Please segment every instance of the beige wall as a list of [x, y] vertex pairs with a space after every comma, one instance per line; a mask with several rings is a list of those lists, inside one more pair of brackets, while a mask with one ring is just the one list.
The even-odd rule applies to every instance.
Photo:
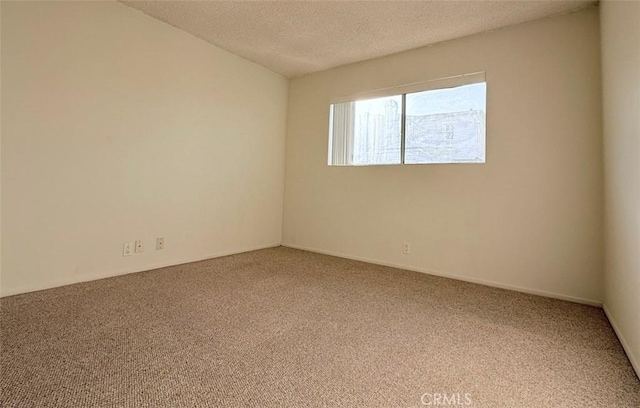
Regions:
[[[600, 303], [603, 260], [603, 204], [599, 27], [598, 10], [591, 9], [470, 37], [294, 79], [290, 82], [283, 240], [284, 245], [361, 259], [590, 303]], [[366, 167], [327, 167], [328, 102], [331, 97], [477, 71], [486, 71], [488, 86], [487, 163], [483, 165], [429, 165]], [[402, 241], [411, 242], [411, 255], [402, 255]]]
[[[2, 1], [2, 272], [0, 294], [7, 295], [188, 261], [279, 244], [281, 239], [286, 113], [288, 81], [282, 77], [116, 2], [12, 3]], [[145, 253], [122, 257], [123, 242], [144, 239]], [[166, 250], [155, 252], [155, 237], [165, 236]]]
[[2, 74], [1, 52], [2, 46], [2, 6], [0, 1], [0, 295], [1, 297], [2, 277], [2, 216], [2, 185], [1, 168], [2, 146], [2, 132], [1, 128], [2, 118]]
[[601, 3], [602, 50], [605, 166], [605, 214], [606, 236], [605, 309], [639, 375], [640, 371], [640, 2], [605, 1]]

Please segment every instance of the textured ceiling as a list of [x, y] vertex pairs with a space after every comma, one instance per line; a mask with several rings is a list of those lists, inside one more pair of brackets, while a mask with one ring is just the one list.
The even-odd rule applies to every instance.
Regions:
[[289, 77], [298, 76], [354, 62], [382, 56], [435, 43], [573, 10], [595, 3], [594, 1], [524, 1], [424, 1], [120, 1], [123, 3], [238, 55]]

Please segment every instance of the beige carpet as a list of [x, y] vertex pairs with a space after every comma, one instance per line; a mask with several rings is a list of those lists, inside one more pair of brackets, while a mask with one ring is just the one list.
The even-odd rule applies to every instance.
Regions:
[[285, 248], [275, 248], [1, 299], [0, 406], [7, 407], [415, 407], [455, 402], [476, 407], [640, 407], [640, 384], [601, 309]]

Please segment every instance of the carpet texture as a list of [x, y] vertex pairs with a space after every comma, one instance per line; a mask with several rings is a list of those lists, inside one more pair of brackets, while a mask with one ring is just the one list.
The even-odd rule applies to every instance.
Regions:
[[410, 407], [449, 405], [487, 407], [640, 407], [640, 383], [601, 309], [401, 270], [280, 247], [80, 284], [1, 299], [0, 406], [7, 407]]

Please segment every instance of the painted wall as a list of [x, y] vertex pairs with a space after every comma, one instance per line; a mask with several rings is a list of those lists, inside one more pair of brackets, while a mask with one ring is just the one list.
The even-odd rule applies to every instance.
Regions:
[[[274, 245], [281, 243], [285, 140], [288, 81], [283, 77], [116, 2], [2, 2], [2, 270], [0, 294], [7, 295]], [[128, 257], [121, 256], [124, 241], [144, 240], [145, 252]], [[155, 251], [155, 238], [165, 236], [165, 250]]]
[[[603, 197], [599, 23], [598, 10], [594, 8], [542, 20], [351, 65], [295, 79], [290, 82], [283, 245], [307, 249], [463, 279], [596, 304], [602, 300], [603, 238]], [[337, 96], [485, 70], [488, 84], [487, 164], [472, 164], [363, 167], [327, 167], [329, 99]], [[411, 255], [402, 255], [403, 241], [411, 242]]]
[[2, 146], [2, 125], [1, 127], [2, 119], [2, 97], [1, 99], [2, 91], [2, 65], [1, 60], [2, 38], [2, 6], [0, 1], [0, 294], [1, 296], [2, 278], [2, 218], [2, 185], [1, 168]]
[[605, 279], [605, 309], [638, 374], [640, 375], [640, 2], [605, 1], [600, 3], [601, 12], [604, 130], [606, 258]]

